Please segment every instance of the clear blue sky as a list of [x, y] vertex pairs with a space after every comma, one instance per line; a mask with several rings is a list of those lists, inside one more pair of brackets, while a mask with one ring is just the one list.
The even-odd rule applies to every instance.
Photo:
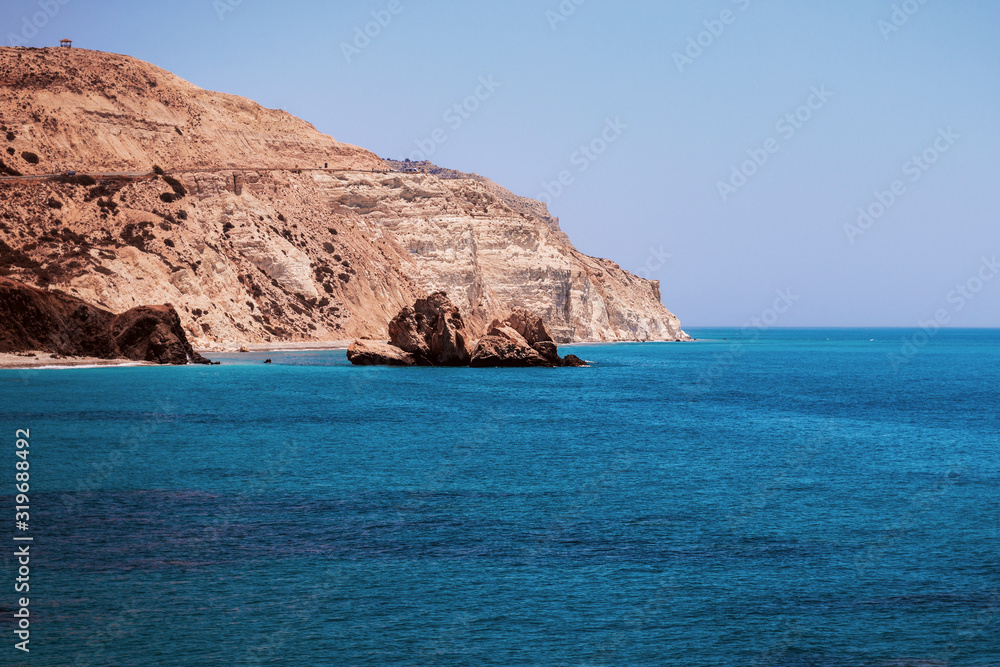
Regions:
[[[777, 326], [913, 326], [943, 310], [952, 326], [1000, 326], [1000, 275], [982, 260], [1000, 254], [998, 187], [1000, 151], [1000, 3], [983, 0], [700, 1], [516, 0], [481, 2], [390, 0], [343, 2], [197, 0], [163, 3], [51, 0], [60, 9], [29, 42], [38, 47], [70, 36], [81, 47], [128, 54], [166, 68], [202, 87], [242, 95], [304, 118], [335, 137], [390, 157], [409, 157], [440, 128], [432, 160], [444, 166], [481, 173], [520, 194], [537, 196], [565, 170], [568, 183], [549, 206], [579, 248], [663, 281], [663, 300], [689, 327], [744, 324], [770, 306], [781, 289], [797, 298]], [[38, 1], [8, 0], [0, 11], [5, 45], [41, 7]], [[369, 43], [345, 56], [342, 47], [389, 5]], [[483, 100], [469, 101], [470, 112], [444, 114], [478, 90]], [[762, 165], [748, 164], [746, 183], [731, 173], [754, 155]], [[861, 207], [880, 215], [855, 228]], [[501, 84], [490, 92], [479, 83], [480, 77]], [[576, 152], [593, 141], [598, 156]], [[721, 194], [720, 180], [734, 187]]]

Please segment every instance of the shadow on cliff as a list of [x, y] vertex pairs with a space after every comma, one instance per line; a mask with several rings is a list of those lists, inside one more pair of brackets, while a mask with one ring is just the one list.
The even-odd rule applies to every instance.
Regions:
[[105, 359], [124, 359], [162, 364], [181, 365], [190, 363], [207, 364], [212, 363], [194, 351], [187, 338], [175, 309], [170, 305], [139, 306], [117, 315], [60, 292], [41, 290], [7, 278], [0, 278], [0, 352], [12, 353], [39, 351], [68, 356], [84, 356]]

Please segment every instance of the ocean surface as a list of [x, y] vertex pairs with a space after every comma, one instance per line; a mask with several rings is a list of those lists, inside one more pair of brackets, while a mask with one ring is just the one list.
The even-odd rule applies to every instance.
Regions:
[[[589, 369], [400, 369], [351, 367], [342, 351], [217, 355], [223, 366], [0, 371], [0, 410], [8, 444], [0, 449], [3, 532], [0, 665], [276, 665], [1000, 665], [1000, 331], [808, 330], [745, 331], [693, 330], [701, 342], [562, 347], [594, 363]], [[30, 655], [14, 650], [14, 535], [31, 534]], [[30, 428], [30, 531], [14, 529], [15, 429]]]

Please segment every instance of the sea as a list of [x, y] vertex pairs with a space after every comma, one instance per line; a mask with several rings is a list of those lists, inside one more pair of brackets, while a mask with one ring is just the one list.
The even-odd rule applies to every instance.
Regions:
[[[694, 329], [698, 342], [562, 346], [593, 364], [581, 369], [353, 368], [342, 350], [211, 355], [221, 366], [0, 370], [0, 544], [0, 664], [42, 666], [311, 665], [589, 665], [1000, 666], [1000, 330], [786, 329]], [[16, 593], [17, 549], [30, 545], [30, 592]], [[19, 650], [15, 612], [30, 610], [29, 654]], [[28, 499], [15, 499], [16, 463], [30, 462]], [[27, 429], [29, 455], [17, 457], [16, 430]], [[30, 507], [25, 529], [14, 522], [18, 504]]]

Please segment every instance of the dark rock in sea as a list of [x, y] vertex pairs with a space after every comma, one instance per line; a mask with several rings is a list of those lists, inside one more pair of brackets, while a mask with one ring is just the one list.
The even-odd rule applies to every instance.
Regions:
[[471, 357], [466, 341], [466, 329], [460, 312], [450, 301], [445, 293], [440, 292], [430, 295], [427, 299], [418, 299], [412, 307], [405, 307], [388, 325], [390, 344], [412, 355], [417, 365], [430, 366], [467, 366]]
[[471, 367], [551, 367], [557, 365], [544, 357], [537, 350], [530, 346], [525, 338], [513, 328], [508, 326], [497, 326], [494, 322], [487, 335], [480, 340], [470, 362]]
[[542, 319], [523, 309], [516, 309], [502, 322], [496, 320], [492, 323], [488, 332], [479, 342], [474, 352], [470, 363], [471, 367], [550, 367], [586, 365], [576, 357], [571, 355], [574, 361], [568, 364], [558, 354], [558, 350], [549, 333]]
[[362, 339], [352, 343], [348, 349], [347, 354], [348, 359], [353, 365], [370, 366], [416, 366], [417, 362], [414, 355], [387, 342]]
[[587, 362], [575, 355], [570, 354], [563, 357], [563, 366], [570, 367], [586, 367], [588, 366]]
[[[389, 323], [389, 344], [412, 356], [414, 366], [469, 366], [469, 345], [465, 342], [466, 332], [462, 315], [443, 292], [438, 292], [402, 309]], [[405, 357], [401, 357], [391, 350], [381, 349], [369, 354], [354, 355], [368, 365], [381, 354], [387, 354], [393, 365], [411, 365]], [[371, 341], [365, 341], [370, 346]]]
[[554, 342], [548, 341], [532, 343], [531, 346], [541, 357], [554, 366], [562, 365], [561, 360], [558, 354], [558, 349]]
[[157, 306], [139, 306], [117, 316], [112, 323], [111, 332], [121, 354], [128, 359], [162, 364], [181, 365], [189, 363], [206, 364], [211, 363], [192, 349], [183, 329], [177, 312], [170, 304]]
[[[522, 308], [515, 308], [507, 317], [503, 323], [517, 331], [531, 346], [543, 343], [552, 343], [553, 341], [542, 319]], [[498, 321], [494, 321], [493, 325], [497, 325]]]
[[181, 326], [179, 317], [172, 306], [142, 306], [117, 315], [60, 292], [41, 290], [7, 278], [0, 278], [0, 352], [42, 351], [65, 356], [83, 356], [107, 359], [118, 358], [167, 364], [210, 363], [193, 351]]
[[583, 361], [572, 355], [563, 360], [542, 319], [523, 309], [515, 309], [503, 322], [495, 320], [477, 345], [474, 353], [470, 354], [466, 342], [466, 329], [460, 313], [443, 293], [436, 293], [425, 299], [420, 299], [411, 307], [405, 307], [388, 325], [390, 342], [361, 339], [353, 342], [347, 352], [348, 361], [356, 365], [510, 367], [539, 367], [586, 366]]

